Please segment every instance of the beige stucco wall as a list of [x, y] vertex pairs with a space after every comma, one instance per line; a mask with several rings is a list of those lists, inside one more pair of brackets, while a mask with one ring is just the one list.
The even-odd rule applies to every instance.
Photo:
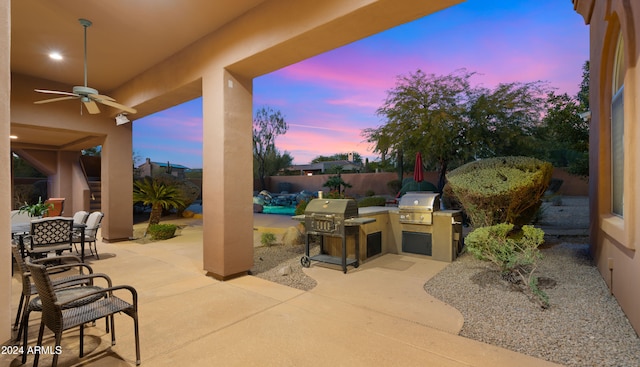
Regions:
[[[0, 156], [5, 158], [0, 160], [0, 201], [2, 209], [0, 211], [0, 233], [4, 233], [5, 241], [9, 238], [10, 228], [11, 193], [10, 176], [10, 144], [9, 140], [10, 128], [10, 56], [9, 52], [1, 52], [0, 57]], [[11, 316], [11, 268], [10, 264], [11, 258], [9, 246], [4, 245], [0, 247], [0, 261], [4, 262], [0, 268], [0, 341], [10, 340], [11, 334], [10, 322]], [[10, 50], [10, 1], [0, 2], [0, 50]]]
[[[590, 26], [590, 107], [592, 114], [590, 126], [590, 203], [592, 252], [600, 272], [636, 331], [640, 333], [640, 294], [637, 290], [640, 285], [640, 257], [638, 253], [640, 236], [640, 196], [637, 191], [640, 186], [640, 170], [636, 167], [640, 156], [640, 148], [637, 143], [640, 138], [640, 110], [636, 107], [640, 105], [640, 75], [638, 71], [640, 50], [640, 8], [636, 2], [625, 0], [599, 1], [591, 0], [574, 0], [574, 5]], [[624, 130], [624, 217], [619, 217], [611, 214], [611, 183], [610, 124], [612, 92], [612, 64], [618, 34], [621, 29], [624, 39], [627, 71], [625, 75], [624, 114], [625, 123]]]

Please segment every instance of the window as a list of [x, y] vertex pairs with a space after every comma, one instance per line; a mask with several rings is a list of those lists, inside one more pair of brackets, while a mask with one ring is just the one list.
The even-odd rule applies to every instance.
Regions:
[[612, 80], [612, 86], [613, 96], [611, 106], [611, 201], [611, 213], [623, 217], [624, 169], [624, 99], [624, 77], [626, 71], [624, 57], [624, 44], [621, 32], [618, 39], [614, 58]]

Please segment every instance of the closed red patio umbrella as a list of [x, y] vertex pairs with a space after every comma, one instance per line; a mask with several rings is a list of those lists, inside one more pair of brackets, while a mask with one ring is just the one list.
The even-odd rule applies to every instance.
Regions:
[[420, 152], [416, 153], [416, 157], [414, 169], [414, 181], [418, 183], [422, 182], [424, 179], [423, 172], [423, 168], [422, 157]]

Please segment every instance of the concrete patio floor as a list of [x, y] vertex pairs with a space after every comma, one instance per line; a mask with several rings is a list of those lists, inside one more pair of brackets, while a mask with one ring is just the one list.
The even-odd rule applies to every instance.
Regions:
[[[247, 276], [224, 282], [205, 276], [202, 267], [202, 222], [190, 220], [179, 236], [166, 241], [144, 244], [133, 242], [99, 243], [100, 261], [90, 256], [88, 260], [96, 272], [108, 273], [114, 284], [129, 284], [138, 290], [142, 366], [459, 366], [557, 366], [551, 363], [457, 336], [464, 320], [458, 311], [428, 295], [423, 289], [423, 284], [448, 264], [420, 257], [388, 254], [367, 262], [345, 274], [340, 271], [315, 264], [304, 272], [319, 283], [313, 290], [306, 292], [263, 280], [254, 276]], [[112, 347], [102, 321], [85, 329], [85, 358], [78, 359], [78, 330], [64, 333], [58, 366], [135, 366], [133, 323], [127, 315], [117, 315], [116, 320], [117, 345]], [[278, 228], [290, 226], [293, 222], [287, 217], [255, 215], [255, 227]], [[40, 314], [34, 313], [30, 317], [29, 345], [35, 345]], [[0, 355], [0, 366], [20, 366], [20, 355]], [[15, 315], [21, 287], [19, 279], [14, 276], [13, 311]], [[41, 366], [51, 365], [51, 355], [41, 355]], [[44, 345], [53, 345], [52, 333], [46, 330]], [[26, 365], [31, 365], [34, 357], [30, 355]]]

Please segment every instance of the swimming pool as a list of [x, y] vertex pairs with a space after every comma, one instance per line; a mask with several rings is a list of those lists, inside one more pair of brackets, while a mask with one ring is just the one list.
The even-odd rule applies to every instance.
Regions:
[[264, 205], [263, 208], [262, 213], [265, 214], [272, 214], [287, 215], [291, 216], [295, 215], [296, 206], [276, 206]]

